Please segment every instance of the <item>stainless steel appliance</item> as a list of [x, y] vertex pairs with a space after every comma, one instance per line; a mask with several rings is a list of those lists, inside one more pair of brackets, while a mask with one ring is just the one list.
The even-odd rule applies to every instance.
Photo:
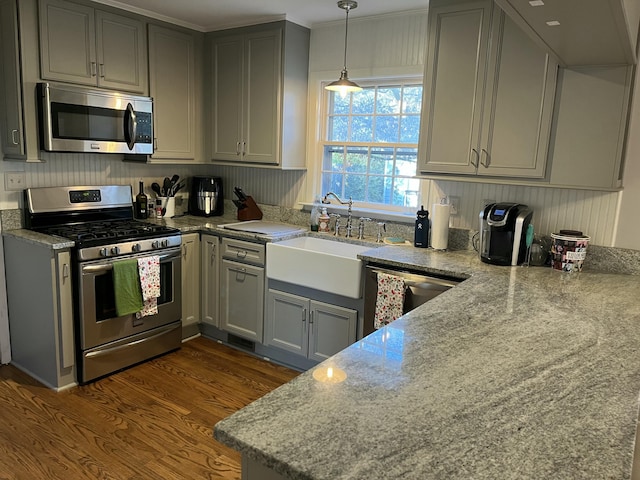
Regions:
[[500, 265], [510, 265], [514, 266], [524, 262], [526, 255], [526, 232], [532, 218], [533, 212], [528, 206], [515, 203], [495, 203], [486, 205], [480, 213], [480, 244], [479, 251], [481, 261], [491, 264]]
[[40, 143], [43, 150], [54, 152], [81, 152], [104, 153], [153, 154], [153, 102], [151, 98], [103, 90], [56, 84], [38, 83], [36, 89], [38, 98]]
[[396, 269], [370, 264], [365, 269], [364, 312], [363, 335], [368, 335], [374, 331], [374, 321], [377, 295], [378, 291], [378, 273], [384, 273], [398, 277], [402, 279], [406, 287], [402, 313], [406, 313], [425, 303], [458, 284], [461, 280], [445, 276], [437, 277], [422, 272], [405, 269]]
[[[84, 383], [180, 347], [182, 335], [181, 321], [181, 235], [178, 229], [133, 220], [132, 191], [130, 186], [79, 186], [73, 187], [34, 188], [25, 190], [25, 219], [27, 228], [73, 240], [75, 244], [73, 258], [74, 322], [79, 383]], [[143, 257], [157, 254], [160, 259], [160, 278], [161, 294], [158, 300], [158, 314], [137, 318], [135, 314], [122, 316], [116, 314], [112, 272], [114, 262], [123, 259]]]
[[189, 213], [193, 215], [202, 216], [221, 216], [224, 212], [224, 204], [222, 179], [219, 177], [193, 176], [191, 182], [191, 189], [189, 199]]

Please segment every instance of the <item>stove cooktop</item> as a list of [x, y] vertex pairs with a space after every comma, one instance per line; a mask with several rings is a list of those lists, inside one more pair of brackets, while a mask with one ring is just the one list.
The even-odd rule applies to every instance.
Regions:
[[72, 224], [53, 226], [48, 227], [42, 230], [45, 233], [62, 237], [75, 241], [77, 248], [82, 248], [115, 244], [121, 242], [127, 242], [136, 240], [162, 237], [181, 233], [178, 229], [161, 225], [156, 225], [134, 220], [114, 220], [108, 221], [87, 222], [78, 224]]

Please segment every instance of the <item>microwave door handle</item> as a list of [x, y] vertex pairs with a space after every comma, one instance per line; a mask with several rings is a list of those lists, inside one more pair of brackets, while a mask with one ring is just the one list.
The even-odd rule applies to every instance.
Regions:
[[136, 113], [131, 103], [128, 103], [125, 111], [124, 120], [124, 132], [125, 140], [129, 149], [133, 150], [135, 143], [137, 130], [137, 126]]

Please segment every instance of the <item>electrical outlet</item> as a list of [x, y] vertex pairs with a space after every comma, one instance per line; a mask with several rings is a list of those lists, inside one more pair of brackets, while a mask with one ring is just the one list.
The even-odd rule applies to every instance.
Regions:
[[18, 191], [23, 190], [26, 186], [26, 179], [25, 172], [5, 172], [5, 190], [10, 191]]
[[458, 215], [460, 210], [460, 197], [456, 196], [449, 196], [448, 198], [450, 206], [450, 215]]

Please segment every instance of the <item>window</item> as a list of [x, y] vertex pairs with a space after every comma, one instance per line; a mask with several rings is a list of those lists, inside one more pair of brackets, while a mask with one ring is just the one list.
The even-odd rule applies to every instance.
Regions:
[[414, 81], [410, 83], [395, 82], [391, 84], [365, 86], [363, 90], [341, 97], [339, 93], [325, 91], [327, 112], [323, 145], [323, 156], [321, 173], [322, 193], [333, 191], [342, 198], [352, 197], [354, 202], [379, 207], [384, 205], [397, 209], [401, 207], [418, 207], [420, 179], [415, 179], [422, 95], [422, 85]]

